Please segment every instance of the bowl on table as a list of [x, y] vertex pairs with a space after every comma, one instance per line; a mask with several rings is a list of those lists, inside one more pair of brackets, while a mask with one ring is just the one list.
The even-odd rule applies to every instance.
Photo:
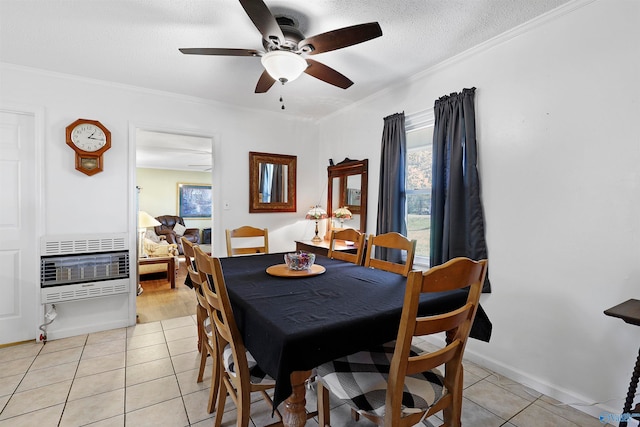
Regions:
[[287, 266], [290, 270], [297, 271], [310, 270], [313, 265], [315, 261], [315, 254], [306, 252], [298, 252], [294, 253], [288, 253], [284, 255], [284, 259]]

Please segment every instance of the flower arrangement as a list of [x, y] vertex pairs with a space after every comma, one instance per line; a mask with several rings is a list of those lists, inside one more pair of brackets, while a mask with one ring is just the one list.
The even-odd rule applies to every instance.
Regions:
[[299, 271], [306, 270], [310, 270], [313, 265], [315, 261], [315, 254], [301, 251], [294, 253], [288, 253], [284, 255], [284, 259], [287, 266], [290, 270]]

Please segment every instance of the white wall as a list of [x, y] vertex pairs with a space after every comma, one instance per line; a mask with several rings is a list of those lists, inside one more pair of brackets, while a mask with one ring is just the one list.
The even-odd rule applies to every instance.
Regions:
[[631, 298], [640, 298], [640, 139], [637, 126], [640, 115], [640, 25], [640, 2], [625, 0], [576, 3], [466, 53], [320, 123], [321, 158], [370, 158], [369, 232], [375, 232], [380, 144], [384, 116], [397, 112], [413, 113], [433, 107], [434, 101], [441, 96], [475, 86], [480, 175], [485, 210], [492, 294], [483, 296], [482, 304], [494, 324], [491, 343], [470, 340], [467, 355], [502, 373], [567, 402], [617, 400], [591, 408], [579, 408], [597, 415], [603, 408], [620, 414], [640, 341], [640, 329], [604, 315], [603, 310]]
[[[44, 112], [44, 129], [38, 129], [44, 136], [44, 210], [38, 214], [43, 218], [43, 235], [129, 232], [131, 245], [131, 258], [135, 259], [135, 156], [134, 137], [136, 128], [168, 130], [210, 137], [214, 140], [214, 255], [225, 255], [224, 228], [250, 224], [270, 228], [270, 247], [275, 251], [294, 250], [294, 239], [311, 238], [313, 230], [303, 218], [308, 206], [315, 202], [318, 170], [316, 151], [317, 132], [308, 123], [279, 114], [278, 105], [274, 105], [274, 113], [263, 113], [179, 96], [29, 69], [0, 63], [0, 98], [3, 102], [43, 108]], [[248, 154], [250, 150], [294, 155], [298, 156], [298, 213], [248, 214]], [[123, 326], [135, 323], [135, 285], [130, 294], [98, 299], [58, 304], [58, 318], [49, 326], [49, 339]], [[112, 132], [112, 147], [104, 154], [104, 172], [89, 177], [74, 170], [74, 153], [65, 143], [65, 127], [78, 118], [97, 119]], [[222, 200], [230, 201], [230, 210], [220, 210]]]

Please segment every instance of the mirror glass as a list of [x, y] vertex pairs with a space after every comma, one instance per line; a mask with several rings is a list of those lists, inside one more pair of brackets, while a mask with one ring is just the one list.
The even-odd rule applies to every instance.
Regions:
[[347, 207], [353, 214], [357, 214], [360, 212], [361, 200], [361, 175], [350, 175], [346, 177], [346, 185], [344, 189], [343, 200], [342, 205]]
[[263, 163], [259, 163], [259, 203], [286, 203], [288, 200], [288, 166], [284, 164]]
[[339, 220], [334, 217], [332, 227], [335, 228], [354, 228], [362, 232], [366, 232], [367, 191], [368, 177], [367, 173], [368, 163], [367, 159], [359, 161], [346, 158], [346, 159], [335, 165], [328, 167], [328, 199], [327, 208], [328, 212], [333, 212], [340, 207], [346, 207], [353, 214], [352, 218], [341, 224]]
[[250, 172], [250, 205], [249, 212], [296, 212], [296, 156], [266, 153], [249, 152]]

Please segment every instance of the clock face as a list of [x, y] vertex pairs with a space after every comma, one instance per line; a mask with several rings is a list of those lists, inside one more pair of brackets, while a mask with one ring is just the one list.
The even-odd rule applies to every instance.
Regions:
[[71, 132], [71, 139], [74, 145], [81, 150], [88, 152], [94, 152], [102, 148], [106, 144], [107, 140], [106, 135], [100, 127], [89, 123], [83, 123], [76, 126]]

